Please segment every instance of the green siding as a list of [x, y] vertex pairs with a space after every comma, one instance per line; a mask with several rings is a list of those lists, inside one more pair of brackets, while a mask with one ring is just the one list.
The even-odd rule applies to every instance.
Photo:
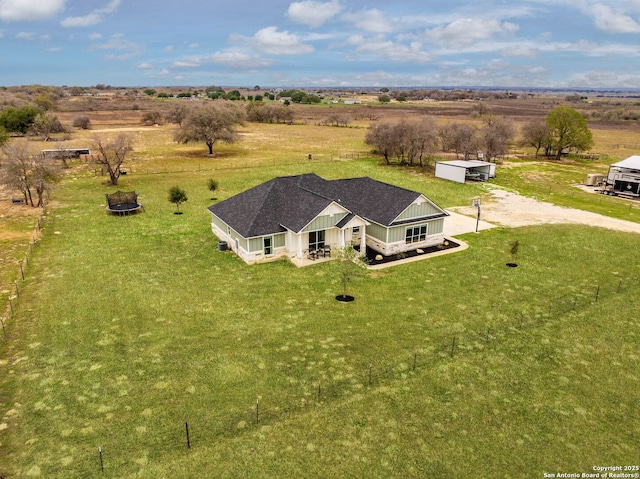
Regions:
[[426, 202], [421, 204], [413, 204], [408, 208], [402, 214], [398, 216], [398, 220], [408, 220], [414, 218], [420, 218], [432, 215], [441, 213], [441, 210], [437, 209], [433, 204]]
[[375, 238], [382, 242], [387, 242], [387, 228], [377, 224], [373, 223], [366, 227], [366, 234]]
[[302, 231], [306, 232], [313, 231], [324, 230], [335, 227], [335, 225], [345, 217], [347, 213], [340, 213], [332, 216], [328, 215], [319, 216], [306, 226]]

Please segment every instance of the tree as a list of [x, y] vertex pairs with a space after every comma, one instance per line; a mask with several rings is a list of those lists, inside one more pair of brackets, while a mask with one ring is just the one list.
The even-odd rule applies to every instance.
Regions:
[[181, 126], [183, 121], [186, 119], [190, 112], [190, 108], [184, 103], [178, 103], [173, 105], [171, 109], [167, 112], [165, 116], [167, 120], [171, 123], [178, 124], [176, 125]]
[[488, 161], [497, 157], [506, 155], [508, 151], [509, 142], [514, 138], [515, 131], [511, 123], [499, 118], [489, 117], [484, 128], [480, 131], [482, 147], [484, 150], [485, 156]]
[[347, 296], [349, 282], [356, 277], [361, 276], [365, 274], [367, 265], [365, 256], [351, 246], [338, 249], [337, 260], [338, 274], [342, 289], [341, 297], [346, 300]]
[[[215, 192], [218, 188], [218, 183], [215, 179], [211, 178], [207, 181], [207, 186], [209, 191], [213, 194], [215, 193]], [[215, 200], [215, 196], [210, 199]]]
[[391, 100], [391, 98], [387, 95], [382, 95], [378, 96], [378, 101], [383, 104], [389, 103]]
[[175, 214], [180, 214], [179, 207], [180, 204], [188, 200], [186, 193], [180, 186], [174, 186], [170, 188], [168, 197], [169, 201], [175, 204], [177, 209]]
[[43, 112], [36, 117], [30, 127], [28, 133], [32, 136], [41, 136], [44, 142], [48, 141], [53, 133], [64, 133], [68, 131], [62, 124], [57, 116], [48, 112]]
[[[23, 142], [14, 142], [3, 146], [2, 151], [6, 159], [4, 163], [3, 174], [0, 178], [1, 183], [22, 193], [25, 203], [35, 207], [45, 206], [47, 197], [53, 185], [59, 181], [61, 176], [59, 166], [54, 160], [44, 157]], [[37, 204], [34, 204], [34, 191], [37, 197]]]
[[149, 126], [162, 124], [163, 120], [163, 114], [156, 110], [152, 110], [144, 113], [141, 119], [141, 124]]
[[10, 136], [9, 134], [4, 127], [0, 125], [0, 147], [1, 147], [10, 140]]
[[207, 146], [209, 150], [209, 155], [213, 157], [213, 146], [218, 141], [222, 141], [228, 143], [234, 143], [239, 138], [235, 129], [236, 125], [242, 125], [245, 118], [244, 110], [237, 107], [230, 102], [222, 101], [217, 101], [210, 104], [194, 109], [184, 121], [182, 127], [176, 134], [175, 138], [179, 143], [200, 142], [204, 142]]
[[536, 119], [530, 121], [523, 126], [521, 132], [521, 145], [535, 148], [535, 156], [537, 157], [540, 149], [550, 144], [550, 135], [549, 128], [546, 121], [543, 119]]
[[572, 148], [576, 150], [588, 150], [593, 147], [594, 141], [585, 119], [578, 111], [566, 106], [558, 106], [551, 111], [547, 117], [547, 123], [549, 130], [550, 143], [556, 155], [556, 159], [559, 159], [565, 150]]
[[89, 118], [85, 115], [77, 115], [73, 120], [72, 126], [78, 128], [86, 130], [91, 128], [91, 122]]
[[131, 136], [124, 133], [120, 133], [116, 137], [105, 140], [98, 136], [94, 136], [92, 140], [93, 145], [93, 149], [97, 151], [97, 154], [93, 156], [93, 161], [105, 168], [110, 176], [110, 185], [117, 186], [119, 178], [122, 172], [121, 168], [126, 159], [126, 155], [133, 150], [133, 140]]
[[19, 108], [11, 107], [6, 108], [0, 112], [0, 126], [4, 127], [8, 132], [12, 132], [26, 134], [36, 118], [41, 112], [41, 110], [32, 106], [24, 106]]

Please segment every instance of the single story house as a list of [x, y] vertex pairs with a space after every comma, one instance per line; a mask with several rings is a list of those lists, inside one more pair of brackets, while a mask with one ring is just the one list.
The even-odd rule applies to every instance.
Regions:
[[640, 155], [634, 155], [624, 160], [610, 165], [606, 181], [608, 185], [612, 186], [612, 190], [615, 194], [619, 194], [625, 196], [640, 197]]
[[341, 248], [351, 245], [363, 252], [367, 246], [384, 256], [439, 244], [444, 241], [444, 220], [448, 213], [422, 194], [365, 177], [334, 180], [326, 180], [314, 174], [304, 174], [295, 176], [277, 177], [211, 206], [207, 209], [212, 213], [212, 231], [221, 241], [225, 241], [234, 252], [249, 264], [285, 257], [298, 262], [317, 251], [323, 251], [327, 247]]
[[450, 161], [442, 161], [436, 162], [435, 169], [435, 176], [441, 178], [461, 183], [465, 183], [466, 180], [483, 181], [495, 177], [495, 164], [493, 163], [477, 160], [454, 160]]

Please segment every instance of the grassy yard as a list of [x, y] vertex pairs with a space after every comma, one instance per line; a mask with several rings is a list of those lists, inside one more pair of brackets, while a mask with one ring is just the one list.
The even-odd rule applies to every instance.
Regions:
[[[42, 241], [34, 252], [0, 348], [0, 475], [6, 477], [122, 477], [126, 478], [257, 477], [542, 477], [544, 472], [591, 472], [593, 465], [636, 464], [640, 438], [640, 395], [638, 363], [640, 268], [636, 235], [564, 225], [491, 230], [465, 236], [469, 250], [375, 272], [354, 281], [351, 292], [357, 300], [347, 305], [334, 300], [340, 289], [337, 267], [329, 262], [299, 269], [284, 261], [249, 267], [229, 252], [220, 252], [210, 228], [208, 177], [220, 181], [219, 200], [276, 176], [313, 171], [326, 179], [366, 175], [422, 192], [444, 207], [466, 204], [486, 191], [487, 185], [462, 185], [436, 180], [420, 172], [380, 166], [373, 158], [340, 159], [340, 152], [364, 149], [357, 134], [344, 149], [331, 142], [345, 130], [263, 125], [246, 132], [246, 143], [219, 147], [217, 158], [206, 158], [198, 146], [174, 147], [161, 130], [140, 131], [137, 158], [119, 188], [137, 190], [146, 212], [132, 217], [111, 217], [104, 214], [104, 193], [114, 191], [87, 170], [71, 174], [56, 192], [46, 218]], [[177, 184], [185, 189], [189, 198], [177, 216], [167, 198], [168, 188]], [[512, 169], [500, 175], [499, 182], [535, 195]], [[275, 154], [289, 131], [308, 147]], [[519, 268], [507, 268], [510, 243], [520, 241]], [[580, 176], [543, 165], [544, 175]], [[597, 196], [584, 198], [585, 208], [595, 207]], [[185, 422], [189, 425], [191, 448], [187, 449]]]

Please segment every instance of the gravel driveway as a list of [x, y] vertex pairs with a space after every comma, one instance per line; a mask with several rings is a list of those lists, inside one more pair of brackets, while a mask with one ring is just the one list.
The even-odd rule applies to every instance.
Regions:
[[[483, 203], [481, 207], [481, 219], [478, 230], [482, 230], [496, 226], [516, 227], [521, 226], [547, 224], [582, 224], [601, 227], [626, 232], [640, 233], [640, 224], [624, 220], [609, 217], [586, 211], [557, 206], [550, 203], [540, 201], [503, 190], [494, 189], [490, 191], [493, 196], [491, 201]], [[472, 206], [466, 207], [454, 207], [447, 210], [452, 216], [445, 220], [445, 235], [452, 236], [476, 231], [477, 210]]]

